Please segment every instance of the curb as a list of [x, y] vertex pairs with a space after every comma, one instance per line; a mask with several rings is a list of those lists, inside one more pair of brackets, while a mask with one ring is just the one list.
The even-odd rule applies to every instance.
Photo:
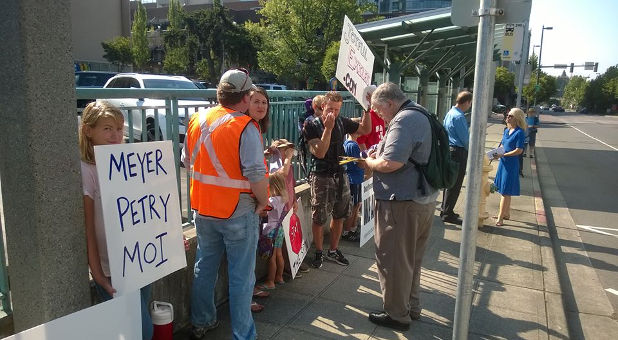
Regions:
[[537, 170], [536, 158], [530, 158], [531, 175], [533, 182], [533, 192], [535, 211], [535, 215], [538, 228], [538, 234], [540, 242], [539, 246], [541, 255], [541, 265], [549, 269], [543, 271], [543, 291], [545, 299], [546, 320], [548, 329], [548, 339], [561, 338], [568, 338], [570, 334], [567, 319], [565, 306], [557, 266], [557, 262], [552, 244], [553, 244], [548, 228], [548, 222]]

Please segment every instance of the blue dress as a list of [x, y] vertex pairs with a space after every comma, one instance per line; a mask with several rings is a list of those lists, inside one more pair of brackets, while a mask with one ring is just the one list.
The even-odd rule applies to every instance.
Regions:
[[[507, 196], [520, 196], [519, 167], [519, 156], [501, 157], [500, 159], [494, 183], [498, 192]], [[518, 148], [524, 148], [525, 135], [524, 131], [518, 126], [509, 136], [509, 129], [505, 129], [503, 135], [502, 144], [506, 152], [510, 152]]]

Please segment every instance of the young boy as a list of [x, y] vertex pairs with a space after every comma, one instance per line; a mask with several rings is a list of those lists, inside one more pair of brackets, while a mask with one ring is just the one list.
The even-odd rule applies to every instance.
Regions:
[[[346, 173], [347, 173], [350, 185], [350, 191], [353, 205], [350, 216], [344, 221], [344, 230], [342, 233], [342, 239], [350, 241], [357, 241], [361, 238], [357, 229], [357, 221], [362, 199], [361, 186], [364, 179], [364, 169], [356, 162], [351, 162], [346, 164]], [[357, 142], [358, 134], [353, 132], [344, 143], [344, 148], [346, 156], [360, 158], [361, 151]]]

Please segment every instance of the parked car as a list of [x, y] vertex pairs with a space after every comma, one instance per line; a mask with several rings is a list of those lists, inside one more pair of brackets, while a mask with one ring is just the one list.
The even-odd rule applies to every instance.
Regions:
[[287, 86], [279, 84], [255, 84], [255, 85], [263, 88], [266, 90], [287, 90]]
[[585, 107], [583, 107], [579, 109], [579, 113], [586, 114], [588, 113], [588, 109]]
[[[108, 80], [112, 77], [118, 73], [115, 72], [89, 71], [75, 71], [75, 84], [76, 88], [102, 88]], [[91, 102], [95, 101], [97, 99], [77, 99], [77, 106], [79, 115], [87, 105]]]
[[501, 104], [497, 104], [493, 106], [492, 111], [495, 113], [505, 113], [507, 108], [506, 107], [506, 106]]
[[[128, 112], [131, 112], [133, 124], [133, 137], [142, 141], [142, 107], [145, 113], [146, 129], [146, 137], [147, 141], [156, 140], [155, 119], [155, 109], [158, 109], [159, 131], [159, 140], [162, 140], [167, 134], [165, 103], [165, 99], [139, 98], [118, 98], [104, 100], [118, 107], [122, 110], [125, 115], [126, 134], [128, 135]], [[199, 89], [195, 83], [187, 78], [182, 76], [157, 75], [130, 73], [122, 73], [116, 75], [108, 80], [103, 88], [115, 88], [162, 89]], [[199, 108], [208, 107], [214, 105], [210, 101], [204, 100], [198, 98], [178, 99], [179, 113], [179, 127], [180, 141], [184, 141], [185, 129], [185, 120], [186, 112], [196, 112]]]
[[550, 109], [554, 112], [565, 112], [564, 108], [560, 106], [555, 106]]

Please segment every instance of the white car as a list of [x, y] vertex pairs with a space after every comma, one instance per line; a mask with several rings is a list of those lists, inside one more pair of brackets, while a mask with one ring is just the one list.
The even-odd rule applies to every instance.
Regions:
[[[167, 133], [167, 129], [165, 103], [165, 99], [139, 98], [110, 98], [112, 99], [101, 99], [121, 109], [125, 117], [126, 136], [129, 134], [128, 112], [130, 111], [133, 125], [133, 135], [135, 139], [142, 140], [143, 123], [142, 118], [142, 112], [145, 112], [146, 132], [146, 140], [151, 141], [156, 139], [155, 111], [159, 122], [159, 136], [158, 140], [166, 139]], [[192, 81], [182, 76], [154, 75], [148, 74], [126, 73], [120, 73], [109, 79], [104, 86], [104, 88], [115, 88], [162, 89], [199, 89]], [[215, 104], [207, 100], [197, 99], [178, 99], [179, 128], [180, 142], [184, 141], [185, 129], [185, 116], [190, 115], [201, 108], [213, 106]]]

